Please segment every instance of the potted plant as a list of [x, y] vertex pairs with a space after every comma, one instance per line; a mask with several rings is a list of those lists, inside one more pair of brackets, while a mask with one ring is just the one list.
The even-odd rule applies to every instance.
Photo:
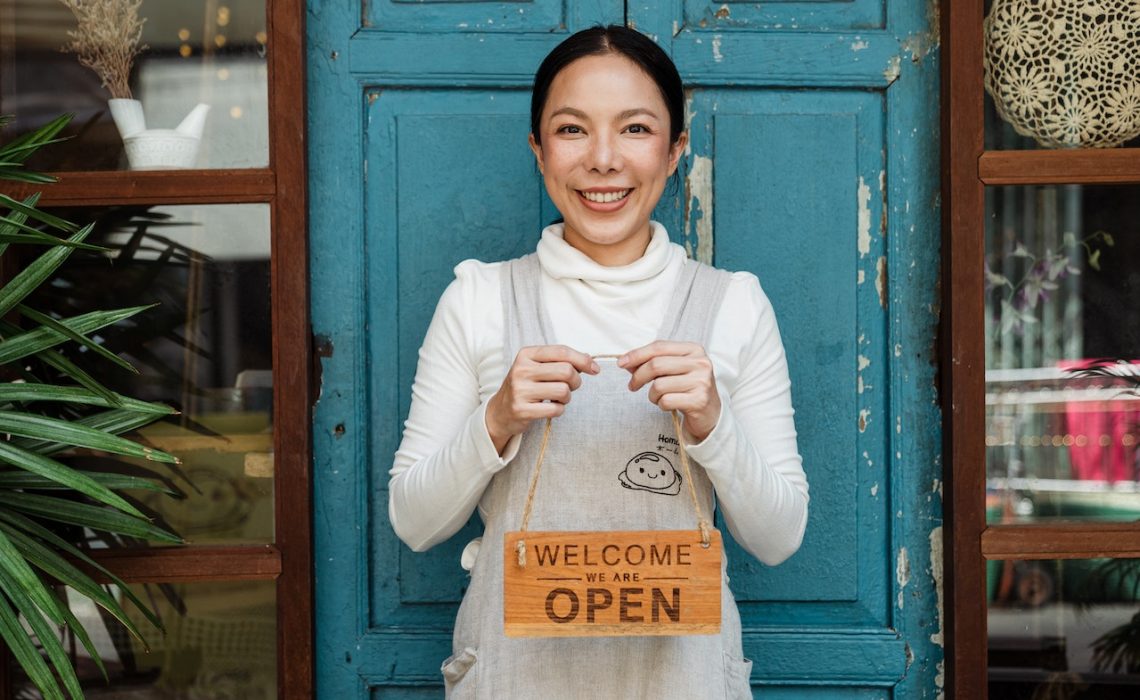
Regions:
[[195, 164], [209, 106], [199, 103], [175, 129], [147, 129], [142, 103], [132, 97], [130, 78], [135, 58], [147, 47], [141, 43], [142, 29], [146, 20], [137, 14], [142, 0], [61, 0], [73, 13], [77, 21], [76, 29], [67, 31], [71, 41], [64, 48], [76, 54], [80, 63], [96, 72], [111, 95], [108, 105], [117, 128], [123, 140], [129, 165], [133, 169], [188, 168]]
[[[76, 248], [94, 248], [84, 242], [93, 226], [80, 227], [38, 209], [38, 194], [21, 201], [0, 193], [0, 257], [30, 245], [40, 249], [33, 260], [19, 269], [0, 288], [0, 436], [0, 516], [0, 634], [18, 662], [46, 699], [83, 696], [72, 661], [59, 635], [62, 628], [74, 637], [106, 675], [99, 655], [84, 627], [69, 608], [63, 585], [101, 607], [141, 640], [141, 634], [121, 605], [93, 576], [107, 579], [156, 626], [160, 621], [118, 578], [94, 561], [74, 540], [86, 530], [179, 544], [182, 539], [150, 521], [123, 490], [170, 491], [151, 478], [109, 470], [83, 471], [67, 465], [60, 456], [75, 450], [140, 457], [154, 463], [177, 464], [174, 456], [122, 438], [121, 434], [173, 413], [168, 406], [136, 400], [110, 391], [96, 376], [79, 368], [60, 348], [79, 347], [126, 371], [132, 367], [94, 338], [96, 333], [148, 309], [142, 306], [57, 318], [47, 309], [33, 309], [27, 301], [34, 290], [46, 282]], [[52, 178], [24, 170], [23, 163], [38, 148], [53, 141], [68, 122], [69, 115], [0, 147], [0, 179], [48, 183]]]

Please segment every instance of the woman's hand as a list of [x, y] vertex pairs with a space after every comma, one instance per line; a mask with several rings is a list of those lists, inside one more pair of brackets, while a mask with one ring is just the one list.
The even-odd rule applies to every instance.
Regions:
[[663, 341], [659, 340], [629, 352], [618, 360], [618, 366], [631, 372], [630, 391], [636, 391], [652, 381], [648, 399], [665, 411], [679, 410], [684, 417], [684, 426], [695, 442], [702, 442], [717, 424], [721, 410], [721, 401], [717, 390], [712, 363], [702, 346], [696, 343]]
[[580, 373], [597, 374], [600, 370], [593, 357], [561, 345], [524, 347], [519, 351], [501, 386], [489, 401], [485, 416], [486, 427], [496, 450], [501, 454], [510, 438], [523, 432], [533, 420], [561, 416], [571, 398], [571, 392], [581, 385]]

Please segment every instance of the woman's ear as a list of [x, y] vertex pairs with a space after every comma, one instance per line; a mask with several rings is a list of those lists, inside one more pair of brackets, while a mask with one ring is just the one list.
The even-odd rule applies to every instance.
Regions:
[[687, 131], [683, 131], [679, 135], [677, 139], [670, 147], [669, 166], [669, 173], [670, 177], [676, 171], [680, 156], [685, 150], [688, 144], [689, 135]]
[[537, 164], [540, 174], [544, 174], [544, 164], [541, 145], [536, 140], [533, 133], [528, 135], [528, 141], [531, 149], [535, 156]]

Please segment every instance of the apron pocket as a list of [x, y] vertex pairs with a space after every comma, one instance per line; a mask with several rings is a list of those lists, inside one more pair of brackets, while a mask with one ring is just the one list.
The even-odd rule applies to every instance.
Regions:
[[472, 670], [477, 660], [476, 650], [471, 647], [467, 647], [445, 660], [441, 667], [441, 672], [444, 678], [447, 695], [451, 697], [453, 692], [457, 693], [462, 689], [465, 693], [455, 697], [474, 697], [474, 674]]
[[750, 677], [753, 664], [751, 660], [733, 656], [724, 652], [723, 657], [725, 685], [725, 697], [729, 700], [749, 700], [753, 698], [750, 682]]

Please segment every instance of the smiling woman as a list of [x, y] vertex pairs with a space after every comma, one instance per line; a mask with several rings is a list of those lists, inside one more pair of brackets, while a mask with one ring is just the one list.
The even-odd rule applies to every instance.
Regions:
[[[502, 542], [519, 523], [526, 503], [533, 503], [533, 530], [693, 530], [695, 500], [706, 514], [716, 501], [735, 539], [761, 561], [774, 566], [798, 550], [806, 524], [808, 489], [796, 442], [786, 360], [772, 309], [755, 275], [728, 273], [690, 260], [650, 216], [687, 145], [681, 84], [676, 68], [661, 49], [636, 31], [611, 25], [571, 35], [546, 58], [535, 76], [529, 140], [547, 189], [565, 221], [544, 229], [536, 253], [503, 263], [462, 262], [441, 299], [420, 351], [410, 413], [389, 482], [389, 515], [395, 531], [413, 550], [422, 551], [455, 535], [478, 505], [488, 546], [468, 544], [462, 561], [472, 574], [456, 623], [453, 655], [442, 667], [449, 698], [568, 698], [594, 691], [613, 697], [750, 698], [750, 662], [743, 658], [739, 614], [726, 581], [720, 581], [720, 634], [680, 637], [509, 639], [504, 634]], [[543, 488], [530, 489], [532, 464], [544, 463]], [[673, 468], [683, 458], [682, 446], [694, 463], [691, 478]], [[544, 419], [556, 418], [553, 439], [544, 439]], [[675, 431], [671, 412], [684, 418]]]

